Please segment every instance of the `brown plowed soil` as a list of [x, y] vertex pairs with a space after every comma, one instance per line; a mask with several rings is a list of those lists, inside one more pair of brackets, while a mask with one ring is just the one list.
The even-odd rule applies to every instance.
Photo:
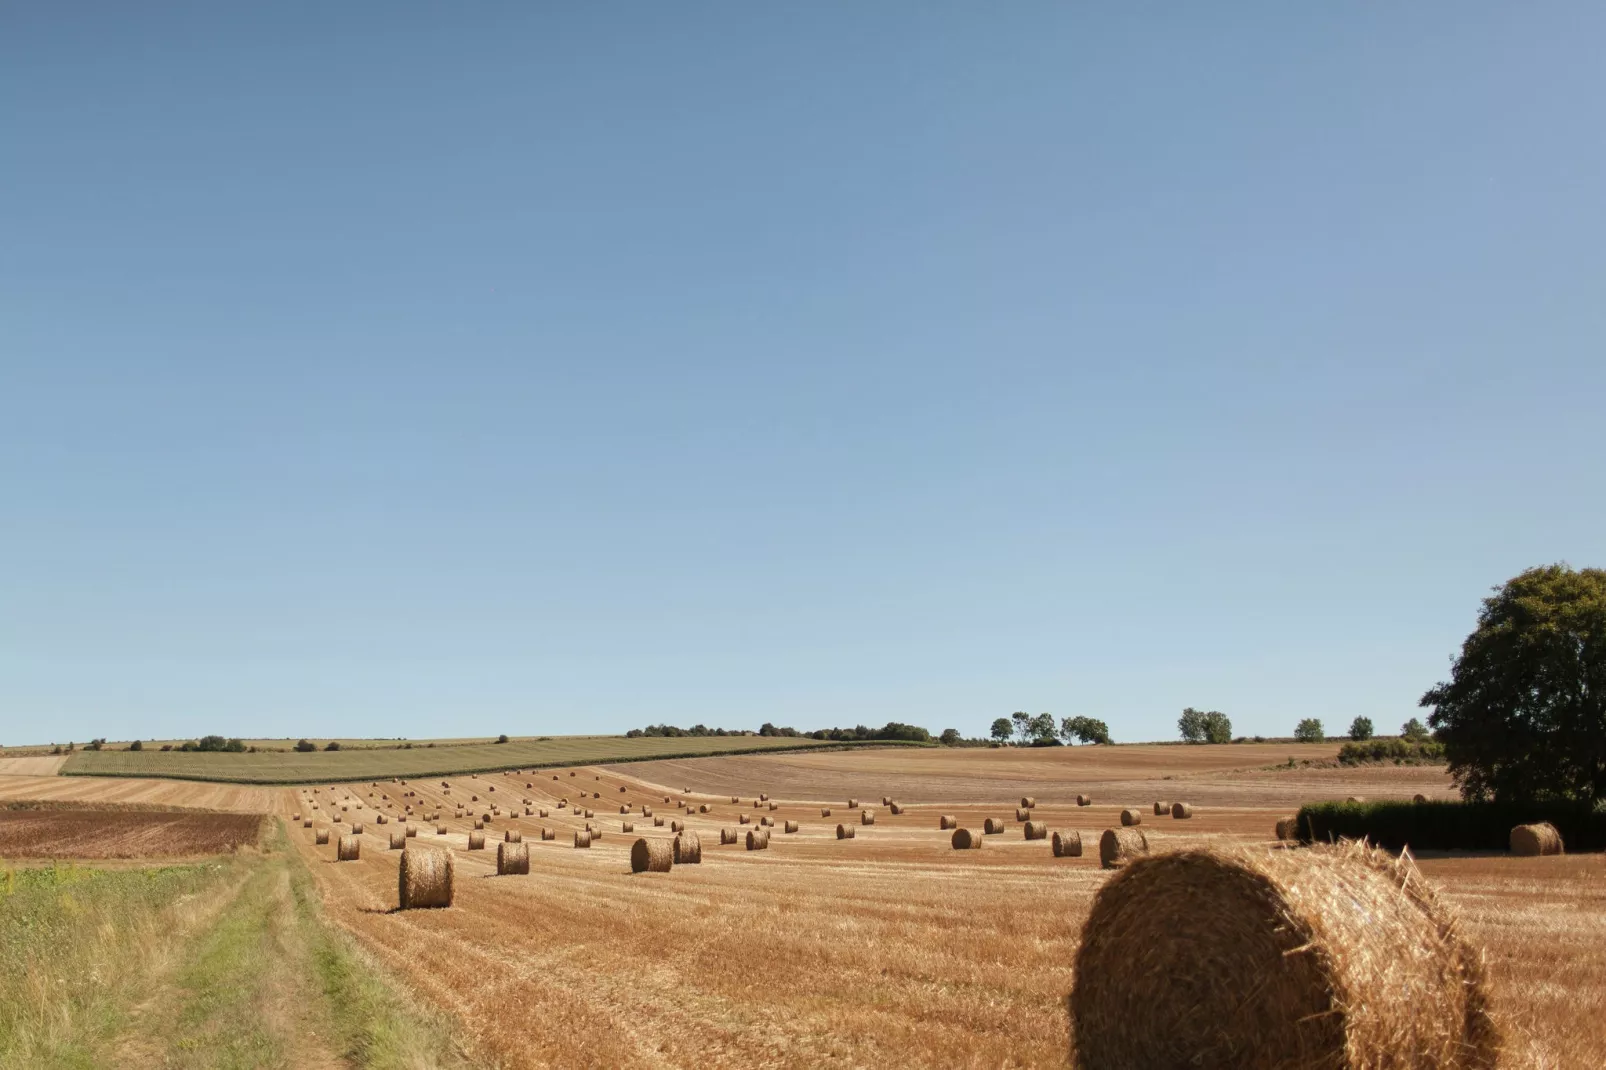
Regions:
[[93, 859], [172, 858], [219, 854], [259, 842], [263, 818], [257, 814], [47, 808], [0, 810], [0, 857], [15, 858]]

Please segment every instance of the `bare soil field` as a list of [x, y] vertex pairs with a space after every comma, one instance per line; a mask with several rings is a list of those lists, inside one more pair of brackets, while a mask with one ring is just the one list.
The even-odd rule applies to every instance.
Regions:
[[0, 858], [102, 859], [179, 858], [219, 854], [259, 842], [263, 821], [259, 814], [185, 811], [149, 811], [51, 807], [40, 809], [0, 809]]
[[[1264, 770], [1291, 748], [1257, 753], [1244, 745], [1026, 751], [869, 752], [740, 757], [456, 778], [285, 790], [279, 812], [302, 811], [336, 834], [363, 820], [362, 859], [337, 864], [332, 846], [315, 847], [311, 829], [291, 828], [333, 918], [424, 998], [456, 1015], [472, 1054], [504, 1067], [1064, 1066], [1070, 1042], [1064, 1006], [1082, 922], [1107, 874], [1098, 868], [1096, 838], [1127, 805], [1141, 807], [1154, 850], [1211, 843], [1268, 843], [1275, 820], [1312, 798], [1448, 792], [1442, 767]], [[1506, 1066], [1606, 1066], [1606, 941], [1606, 859], [1593, 855], [1556, 858], [1442, 857], [1422, 864], [1463, 914], [1467, 934], [1488, 951], [1498, 1014], [1511, 1039]], [[452, 910], [396, 912], [396, 860], [376, 813], [406, 820], [408, 804], [417, 816], [440, 807], [446, 835], [416, 820], [419, 839], [454, 851], [458, 896]], [[628, 850], [635, 838], [670, 835], [639, 812], [643, 804], [701, 834], [704, 862], [662, 874], [630, 874]], [[1014, 811], [1020, 793], [1037, 796], [1033, 818], [1083, 835], [1084, 857], [1055, 859], [1044, 841], [1025, 841]], [[495, 877], [495, 845], [506, 828], [519, 828], [532, 856], [529, 877]], [[975, 830], [990, 815], [1007, 827], [977, 851], [952, 851], [939, 813]], [[768, 851], [718, 843], [722, 827], [745, 833], [763, 817], [777, 821]], [[487, 851], [466, 850], [472, 820], [495, 805], [505, 810], [486, 825]], [[1155, 798], [1195, 803], [1191, 821], [1150, 816]], [[603, 833], [595, 847], [576, 851], [572, 832], [589, 824]], [[850, 791], [877, 815], [870, 826], [846, 807]], [[885, 794], [906, 804], [900, 817], [880, 804]], [[777, 809], [753, 805], [760, 790], [776, 797]], [[523, 817], [523, 797], [550, 815]], [[1091, 790], [1096, 804], [1078, 808], [1073, 796]], [[838, 822], [854, 826], [855, 839], [837, 839]], [[676, 807], [684, 788], [696, 814]]]

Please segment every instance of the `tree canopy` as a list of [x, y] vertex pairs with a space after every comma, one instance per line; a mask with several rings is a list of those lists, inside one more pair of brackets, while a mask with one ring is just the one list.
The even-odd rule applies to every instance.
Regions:
[[1350, 726], [1349, 733], [1351, 740], [1359, 742], [1370, 740], [1374, 734], [1374, 727], [1371, 719], [1363, 716], [1357, 716]]
[[1500, 801], [1557, 798], [1590, 802], [1606, 798], [1606, 569], [1576, 569], [1560, 564], [1529, 569], [1497, 588], [1483, 602], [1476, 627], [1463, 644], [1449, 679], [1423, 694], [1420, 705], [1433, 710], [1427, 720], [1445, 747], [1449, 770], [1466, 799]]
[[1219, 711], [1203, 711], [1188, 707], [1183, 710], [1178, 722], [1179, 733], [1185, 742], [1194, 743], [1230, 743], [1232, 738], [1231, 720]]
[[1325, 731], [1321, 721], [1315, 718], [1303, 718], [1297, 725], [1294, 732], [1295, 740], [1301, 742], [1323, 742], [1325, 738]]

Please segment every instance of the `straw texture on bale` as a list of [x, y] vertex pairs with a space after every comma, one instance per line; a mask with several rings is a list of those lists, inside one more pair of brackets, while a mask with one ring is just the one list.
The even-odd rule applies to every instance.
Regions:
[[1190, 803], [1180, 801], [1173, 804], [1171, 808], [1171, 816], [1175, 819], [1190, 819], [1192, 816], [1192, 808]]
[[1547, 822], [1538, 824], [1518, 825], [1511, 829], [1509, 836], [1510, 853], [1527, 856], [1558, 855], [1565, 853], [1562, 837], [1554, 826]]
[[1036, 808], [1036, 802], [1035, 797], [1021, 797], [1019, 805], [1021, 808], [1028, 809]]
[[399, 904], [402, 909], [450, 907], [453, 899], [454, 860], [451, 851], [410, 846], [403, 850], [400, 861], [398, 881]]
[[701, 860], [701, 848], [699, 835], [693, 832], [684, 832], [673, 837], [672, 854], [674, 864], [699, 864]]
[[902, 805], [896, 802], [892, 802], [888, 807], [890, 811], [894, 816], [898, 816], [903, 813], [903, 809]]
[[709, 804], [701, 804], [698, 811], [705, 814], [710, 812], [710, 808]]
[[665, 819], [662, 817], [653, 817], [653, 823], [655, 827], [663, 827], [665, 824]]
[[876, 815], [874, 811], [869, 810], [861, 811], [861, 823], [864, 825], [873, 825], [876, 819]]
[[329, 841], [330, 832], [326, 829], [318, 829], [315, 833], [315, 845], [327, 845]]
[[746, 813], [738, 815], [738, 819], [739, 823], [744, 825], [750, 823], [750, 816]]
[[1170, 802], [1160, 801], [1153, 802], [1153, 812], [1155, 816], [1164, 816], [1170, 813], [1171, 807]]
[[337, 844], [337, 861], [354, 861], [360, 858], [360, 841], [356, 835], [342, 835]]
[[1298, 839], [1298, 815], [1281, 819], [1276, 822], [1275, 829], [1276, 838], [1280, 841], [1292, 841]]
[[939, 815], [939, 830], [951, 830], [957, 828], [957, 819], [952, 815]]
[[436, 833], [438, 836], [447, 834], [447, 826], [444, 824], [436, 824]]
[[768, 804], [768, 810], [774, 811], [778, 809], [778, 803], [771, 800]]
[[1024, 840], [1039, 840], [1046, 839], [1048, 835], [1046, 823], [1039, 821], [1026, 821], [1023, 825]]
[[674, 846], [670, 840], [661, 839], [638, 838], [631, 847], [631, 869], [632, 873], [651, 872], [670, 872], [674, 859]]
[[592, 844], [592, 833], [588, 830], [576, 830], [573, 835], [574, 839], [573, 846], [576, 848], [590, 848]]
[[1025, 822], [1031, 820], [1031, 811], [1027, 809], [1017, 808], [1014, 819], [1018, 822]]
[[498, 845], [497, 854], [497, 875], [527, 875], [530, 869], [528, 845], [521, 842], [504, 842]]
[[1099, 846], [1101, 867], [1108, 869], [1120, 868], [1133, 859], [1148, 854], [1148, 843], [1146, 835], [1140, 830], [1128, 828], [1115, 829], [1111, 828], [1102, 833]]
[[1052, 834], [1051, 843], [1053, 857], [1081, 857], [1082, 853], [1081, 837], [1079, 832], [1061, 832], [1057, 831]]
[[1120, 817], [1123, 826], [1136, 826], [1142, 824], [1142, 816], [1141, 812], [1133, 808], [1122, 809]]
[[788, 820], [784, 822], [784, 833], [789, 834], [798, 832], [799, 828], [799, 823], [794, 820]]
[[364, 824], [361, 822], [354, 822], [351, 826], [351, 832], [355, 835], [359, 835], [363, 833], [365, 828]]
[[767, 828], [758, 828], [748, 830], [746, 837], [746, 849], [750, 851], [766, 849], [769, 845], [770, 834]]
[[376, 823], [382, 825], [387, 824], [389, 820], [386, 814], [380, 814], [376, 816]]
[[991, 835], [996, 834], [1002, 834], [1005, 830], [1005, 822], [999, 819], [991, 818], [985, 818], [983, 830], [985, 834]]
[[1363, 803], [1365, 801], [1364, 797], [1356, 796], [1348, 796], [1345, 801], [1351, 804]]
[[734, 828], [727, 827], [720, 830], [720, 841], [722, 845], [735, 844], [738, 840], [738, 831]]
[[676, 821], [671, 821], [670, 826], [672, 832], [679, 833], [685, 831], [685, 823], [681, 821], [675, 820]]
[[765, 814], [760, 817], [760, 826], [771, 827], [773, 826], [773, 820]]
[[311, 818], [306, 818], [302, 820], [302, 828], [309, 828], [313, 827], [313, 822]]
[[507, 829], [504, 833], [504, 842], [511, 843], [517, 843], [522, 842], [522, 834], [520, 830], [514, 829]]
[[953, 848], [957, 850], [979, 849], [983, 842], [983, 837], [974, 833], [970, 829], [960, 828], [954, 831], [951, 841]]
[[471, 851], [484, 849], [486, 840], [483, 832], [471, 832], [469, 835], [467, 849]]
[[1093, 804], [1093, 798], [1089, 795], [1079, 794], [1077, 798], [1077, 806], [1088, 806]]
[[624, 833], [632, 833], [634, 830], [634, 824], [631, 822], [621, 822], [621, 831]]
[[856, 830], [854, 826], [842, 824], [838, 824], [836, 830], [836, 835], [838, 839], [855, 838]]
[[822, 808], [820, 813], [822, 817], [827, 817], [831, 816], [831, 808]]
[[1274, 1067], [1468, 1070], [1495, 1066], [1499, 1035], [1489, 1018], [1482, 958], [1459, 938], [1455, 920], [1411, 863], [1354, 843], [1293, 852], [1260, 850], [1174, 852], [1137, 860], [1099, 890], [1083, 930], [1069, 1006], [1080, 1067], [1202, 1066], [1270, 1070]]
[[399, 830], [390, 832], [389, 841], [389, 850], [400, 850], [404, 848], [406, 844], [406, 837], [404, 832]]
[[849, 798], [847, 801], [848, 808], [853, 809], [857, 808], [859, 804], [857, 799], [853, 798]]
[[541, 831], [541, 840], [546, 841], [555, 841], [556, 834], [556, 830], [551, 828], [543, 828]]

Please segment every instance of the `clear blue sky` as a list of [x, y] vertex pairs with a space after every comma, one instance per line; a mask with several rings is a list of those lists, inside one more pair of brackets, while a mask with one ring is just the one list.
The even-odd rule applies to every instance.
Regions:
[[992, 5], [7, 4], [0, 30], [0, 743], [185, 735], [404, 735], [616, 731], [652, 722], [812, 727], [900, 720], [975, 734], [1016, 709], [1100, 716], [1120, 739], [1172, 738], [1183, 705], [1225, 710], [1240, 733], [1287, 734], [1307, 714], [1338, 730], [1359, 713], [1392, 730], [1447, 668], [1488, 587], [1535, 563], [1606, 564], [1606, 7], [1446, 2], [1411, 5]]

